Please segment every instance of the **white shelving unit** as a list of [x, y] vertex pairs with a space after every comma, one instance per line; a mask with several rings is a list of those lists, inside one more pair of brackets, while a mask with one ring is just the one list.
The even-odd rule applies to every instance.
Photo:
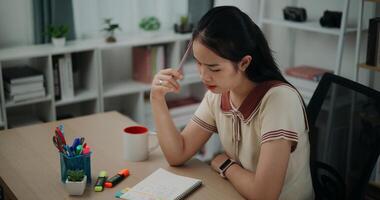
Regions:
[[[375, 78], [374, 77], [376, 72], [380, 73], [380, 66], [370, 66], [361, 61], [360, 57], [362, 37], [361, 32], [363, 29], [363, 16], [364, 4], [367, 3], [375, 3], [380, 6], [380, 0], [360, 0], [359, 2], [358, 23], [357, 29], [358, 33], [356, 39], [355, 63], [356, 65], [355, 76], [355, 81], [358, 82], [359, 73], [360, 69], [364, 69], [370, 71], [369, 84], [370, 87], [374, 87]], [[372, 173], [372, 181], [376, 182], [380, 182], [380, 158], [379, 158], [375, 167]]]
[[372, 88], [374, 85], [374, 73], [379, 72], [380, 72], [380, 66], [370, 66], [361, 61], [360, 56], [361, 49], [362, 45], [361, 46], [362, 39], [362, 35], [361, 33], [363, 29], [363, 15], [364, 5], [366, 2], [369, 3], [380, 3], [380, 0], [360, 0], [359, 3], [358, 22], [357, 31], [358, 33], [356, 39], [356, 45], [355, 58], [356, 68], [354, 78], [355, 76], [355, 81], [358, 81], [359, 71], [359, 69], [365, 69], [370, 71], [370, 77], [369, 84]]
[[[335, 74], [340, 74], [341, 72], [342, 59], [344, 46], [344, 40], [347, 34], [356, 33], [356, 27], [348, 27], [347, 20], [350, 2], [350, 0], [344, 0], [342, 4], [342, 17], [341, 24], [340, 28], [326, 28], [321, 26], [317, 20], [309, 19], [304, 22], [295, 22], [289, 21], [282, 19], [276, 18], [272, 18], [266, 15], [266, 6], [267, 0], [260, 0], [259, 22], [259, 26], [262, 27], [265, 25], [271, 25], [283, 27], [288, 28], [292, 31], [298, 30], [303, 31], [313, 32], [323, 34], [328, 34], [337, 37], [336, 55], [335, 66], [330, 70], [333, 70]], [[304, 98], [305, 102], [308, 103], [318, 83], [293, 77], [287, 76], [283, 73], [290, 83], [292, 83], [299, 91]], [[290, 60], [290, 66], [294, 66], [294, 62], [295, 52], [294, 53], [296, 37], [293, 31], [289, 39], [290, 43], [288, 44], [290, 45], [288, 49], [293, 49]], [[297, 6], [298, 2], [297, 0], [293, 0], [290, 6]], [[307, 6], [305, 10], [308, 10]]]
[[[72, 117], [113, 110], [117, 110], [142, 124], [147, 123], [146, 108], [144, 100], [144, 94], [149, 92], [150, 84], [141, 83], [132, 79], [132, 48], [137, 46], [156, 45], [163, 45], [165, 49], [165, 58], [168, 67], [175, 67], [179, 62], [187, 41], [191, 38], [191, 34], [177, 34], [173, 32], [161, 32], [154, 35], [140, 34], [131, 34], [121, 38], [115, 43], [107, 43], [102, 39], [82, 40], [70, 41], [65, 47], [55, 47], [50, 44], [25, 46], [0, 49], [0, 129], [6, 129], [24, 115], [36, 121], [46, 122], [68, 117]], [[46, 97], [20, 102], [8, 102], [5, 97], [2, 76], [2, 69], [22, 65], [28, 65], [38, 69], [44, 73]], [[74, 76], [74, 98], [55, 100], [54, 93], [54, 85], [53, 66], [56, 58], [67, 55], [71, 56]], [[201, 86], [199, 76], [193, 72], [192, 74], [185, 74], [185, 79], [180, 83], [184, 86]], [[194, 62], [188, 62], [185, 67], [195, 67]], [[27, 113], [22, 112], [27, 110]]]

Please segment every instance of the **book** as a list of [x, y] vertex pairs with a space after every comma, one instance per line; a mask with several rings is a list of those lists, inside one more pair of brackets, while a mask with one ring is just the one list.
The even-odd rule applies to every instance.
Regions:
[[123, 199], [134, 200], [156, 200], [160, 199], [171, 200], [177, 200], [181, 199], [185, 197], [202, 184], [202, 180], [179, 175], [178, 175], [161, 168], [159, 168], [154, 172], [143, 180], [131, 188], [121, 191], [117, 193], [119, 197]]
[[380, 53], [378, 44], [380, 39], [379, 37], [380, 21], [380, 17], [376, 17], [369, 20], [368, 36], [367, 45], [366, 64], [372, 66], [376, 66], [378, 58]]
[[53, 59], [53, 71], [54, 89], [54, 94], [55, 100], [60, 100], [61, 98], [62, 93], [60, 80], [59, 65], [59, 56], [54, 56]]
[[13, 84], [29, 83], [34, 82], [43, 81], [43, 76], [42, 72], [38, 71], [38, 70], [28, 66], [23, 66], [21, 67], [14, 67], [4, 68], [3, 71], [3, 77], [4, 81]]
[[26, 93], [40, 90], [44, 89], [44, 86], [42, 81], [38, 81], [40, 82], [34, 82], [27, 84], [11, 84], [7, 82], [4, 82], [4, 86], [6, 91], [11, 95], [23, 94]]
[[36, 91], [35, 91], [22, 94], [12, 95], [8, 94], [10, 93], [5, 93], [8, 100], [11, 101], [17, 102], [26, 100], [30, 100], [32, 99], [44, 97], [46, 94], [45, 89], [40, 90]]
[[165, 64], [165, 51], [164, 46], [158, 45], [160, 46], [152, 46], [134, 47], [132, 51], [133, 63], [133, 79], [137, 81], [150, 84], [152, 80], [154, 75], [160, 70], [164, 68]]
[[60, 79], [61, 99], [70, 99], [74, 97], [73, 85], [72, 80], [72, 68], [71, 57], [70, 55], [66, 55], [58, 59], [58, 70]]
[[65, 58], [67, 70], [67, 83], [68, 93], [68, 97], [73, 98], [74, 96], [74, 90], [73, 73], [73, 68], [71, 54], [65, 54]]
[[301, 66], [290, 67], [285, 70], [285, 72], [287, 75], [305, 79], [314, 81], [318, 81], [322, 78], [323, 74], [328, 72], [332, 73], [333, 71], [321, 68], [311, 66], [303, 65], [299, 65]]

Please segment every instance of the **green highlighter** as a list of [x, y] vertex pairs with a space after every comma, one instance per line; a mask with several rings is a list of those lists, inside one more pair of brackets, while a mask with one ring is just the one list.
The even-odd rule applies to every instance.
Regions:
[[100, 171], [99, 175], [95, 184], [94, 189], [95, 192], [99, 192], [103, 191], [105, 182], [106, 182], [107, 176], [107, 172], [105, 171]]

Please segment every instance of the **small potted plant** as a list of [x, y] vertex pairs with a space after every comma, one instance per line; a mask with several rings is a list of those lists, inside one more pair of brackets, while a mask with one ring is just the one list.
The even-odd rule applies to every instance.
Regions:
[[193, 24], [189, 23], [188, 18], [187, 16], [181, 16], [180, 19], [180, 24], [174, 24], [174, 28], [175, 32], [180, 33], [187, 33], [192, 32], [193, 26]]
[[112, 23], [112, 18], [107, 18], [105, 19], [104, 20], [104, 24], [107, 26], [102, 30], [107, 32], [106, 42], [111, 43], [116, 42], [115, 34], [115, 30], [119, 29], [120, 30], [121, 30], [120, 26], [118, 24], [114, 23]]
[[86, 185], [87, 181], [87, 177], [84, 172], [83, 170], [68, 170], [67, 173], [67, 177], [65, 185], [66, 189], [70, 195], [82, 195], [84, 192]]
[[151, 17], [146, 17], [142, 18], [139, 24], [140, 29], [144, 31], [143, 34], [145, 34], [149, 36], [153, 36], [157, 33], [160, 28], [161, 24], [158, 18], [157, 18], [153, 16], [149, 16]]
[[51, 37], [52, 41], [55, 46], [64, 46], [66, 42], [66, 36], [69, 30], [69, 28], [65, 25], [53, 26], [53, 25], [48, 27], [47, 34]]

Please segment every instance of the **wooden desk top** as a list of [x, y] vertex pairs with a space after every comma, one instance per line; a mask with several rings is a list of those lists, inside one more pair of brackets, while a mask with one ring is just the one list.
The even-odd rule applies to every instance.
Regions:
[[[128, 162], [123, 160], [122, 148], [122, 131], [126, 126], [137, 125], [132, 120], [116, 112], [107, 112], [78, 118], [6, 130], [0, 132], [0, 184], [6, 184], [6, 188], [18, 199], [63, 199], [78, 198], [69, 196], [60, 180], [60, 171], [59, 154], [52, 142], [53, 131], [56, 126], [63, 123], [65, 127], [65, 135], [67, 140], [71, 143], [74, 137], [83, 136], [93, 152], [91, 160], [92, 174], [92, 185], [87, 187], [84, 195], [79, 198], [86, 199], [113, 199], [116, 192], [126, 187], [132, 187], [140, 181], [160, 167], [164, 168], [177, 174], [197, 178], [203, 180], [203, 185], [191, 194], [187, 199], [243, 199], [235, 190], [231, 184], [222, 178], [206, 164], [194, 159], [190, 161], [185, 165], [180, 167], [170, 167], [166, 161], [160, 149], [155, 150], [150, 156], [148, 161], [140, 162]], [[120, 170], [127, 167], [131, 173], [129, 177], [113, 188], [107, 188], [102, 192], [93, 192], [93, 186], [100, 170], [106, 170], [111, 177]]]

